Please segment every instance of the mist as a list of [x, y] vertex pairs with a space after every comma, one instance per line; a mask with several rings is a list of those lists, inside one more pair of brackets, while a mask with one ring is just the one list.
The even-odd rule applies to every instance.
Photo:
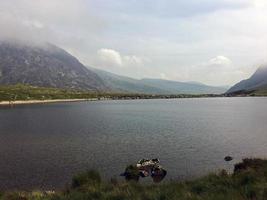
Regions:
[[0, 40], [31, 45], [40, 45], [48, 42], [63, 48], [78, 58], [83, 64], [134, 78], [161, 78], [180, 81], [196, 81], [212, 85], [230, 85], [250, 76], [259, 65], [266, 62], [267, 49], [265, 45], [267, 41], [267, 19], [266, 15], [267, 7], [265, 1], [260, 0], [246, 1], [224, 1], [220, 0], [212, 1], [208, 0], [194, 1], [160, 1], [152, 2], [148, 0], [140, 2], [132, 1], [123, 1], [67, 0], [63, 2], [59, 0], [14, 0], [10, 1], [0, 0]]

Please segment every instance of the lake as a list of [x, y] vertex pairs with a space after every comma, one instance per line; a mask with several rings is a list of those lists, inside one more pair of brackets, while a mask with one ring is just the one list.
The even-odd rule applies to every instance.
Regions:
[[[155, 100], [134, 100], [82, 102], [68, 103], [59, 103], [40, 105], [23, 105], [10, 108], [0, 106], [0, 189], [57, 189], [63, 187], [70, 182], [72, 175], [87, 169], [97, 169], [106, 180], [115, 177], [121, 179], [118, 175], [123, 172], [127, 164], [135, 163], [142, 158], [159, 158], [163, 166], [167, 169], [168, 173], [165, 179], [183, 180], [197, 177], [210, 172], [215, 172], [223, 168], [230, 170], [235, 163], [246, 157], [267, 157], [267, 98], [249, 97], [245, 98], [207, 98], [185, 99]], [[228, 155], [234, 156], [234, 160], [228, 163], [224, 162], [224, 157]]]

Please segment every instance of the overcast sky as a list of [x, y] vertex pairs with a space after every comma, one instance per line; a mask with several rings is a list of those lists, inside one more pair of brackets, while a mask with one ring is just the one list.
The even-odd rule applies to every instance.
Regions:
[[22, 39], [29, 42], [45, 41], [53, 43], [65, 49], [74, 55], [84, 64], [119, 74], [137, 78], [161, 78], [182, 81], [196, 81], [213, 85], [231, 85], [250, 76], [259, 65], [265, 63], [267, 59], [267, 0], [262, 0], [0, 0], [0, 39]]

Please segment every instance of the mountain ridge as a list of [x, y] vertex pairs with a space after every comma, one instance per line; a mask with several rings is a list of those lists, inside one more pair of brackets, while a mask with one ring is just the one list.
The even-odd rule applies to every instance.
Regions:
[[250, 76], [250, 78], [243, 80], [239, 82], [230, 88], [226, 93], [228, 94], [237, 92], [241, 91], [250, 92], [248, 91], [266, 90], [267, 88], [267, 66], [266, 64], [261, 66]]
[[0, 42], [0, 84], [5, 85], [10, 85], [19, 83], [47, 87], [63, 88], [68, 89], [89, 90], [98, 91], [107, 90], [108, 88], [96, 74], [88, 69], [76, 58], [64, 50], [54, 45], [48, 43], [38, 46], [37, 45], [33, 46], [25, 44], [4, 42]]
[[48, 43], [40, 45], [33, 45], [16, 42], [6, 42], [0, 41], [0, 84], [3, 85], [26, 84], [43, 87], [50, 87], [66, 89], [83, 90], [89, 91], [104, 92], [140, 93], [149, 94], [220, 94], [225, 92], [226, 88], [210, 86], [201, 83], [189, 82], [183, 82], [159, 79], [136, 79], [124, 76], [121, 76], [113, 73], [83, 65], [79, 60], [63, 49], [52, 44]]
[[[209, 86], [202, 83], [190, 82], [181, 82], [172, 80], [156, 79], [150, 78], [136, 79], [124, 76], [119, 75], [109, 72], [88, 66], [87, 67], [91, 70], [98, 74], [104, 81], [108, 85], [113, 85], [113, 88], [117, 88], [117, 89], [122, 91], [124, 90], [134, 92], [142, 91], [146, 93], [167, 94], [206, 94], [210, 93], [219, 94], [223, 93], [229, 88], [223, 87]], [[131, 88], [126, 87], [130, 85]]]

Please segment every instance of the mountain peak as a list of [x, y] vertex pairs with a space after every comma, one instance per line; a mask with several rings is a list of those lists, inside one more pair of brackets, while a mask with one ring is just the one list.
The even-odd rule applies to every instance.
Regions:
[[107, 88], [99, 77], [80, 63], [77, 59], [64, 50], [54, 45], [48, 43], [40, 45], [35, 45], [13, 42], [0, 42], [0, 84], [7, 85], [20, 83], [46, 87], [52, 87], [83, 90], [104, 90]]

